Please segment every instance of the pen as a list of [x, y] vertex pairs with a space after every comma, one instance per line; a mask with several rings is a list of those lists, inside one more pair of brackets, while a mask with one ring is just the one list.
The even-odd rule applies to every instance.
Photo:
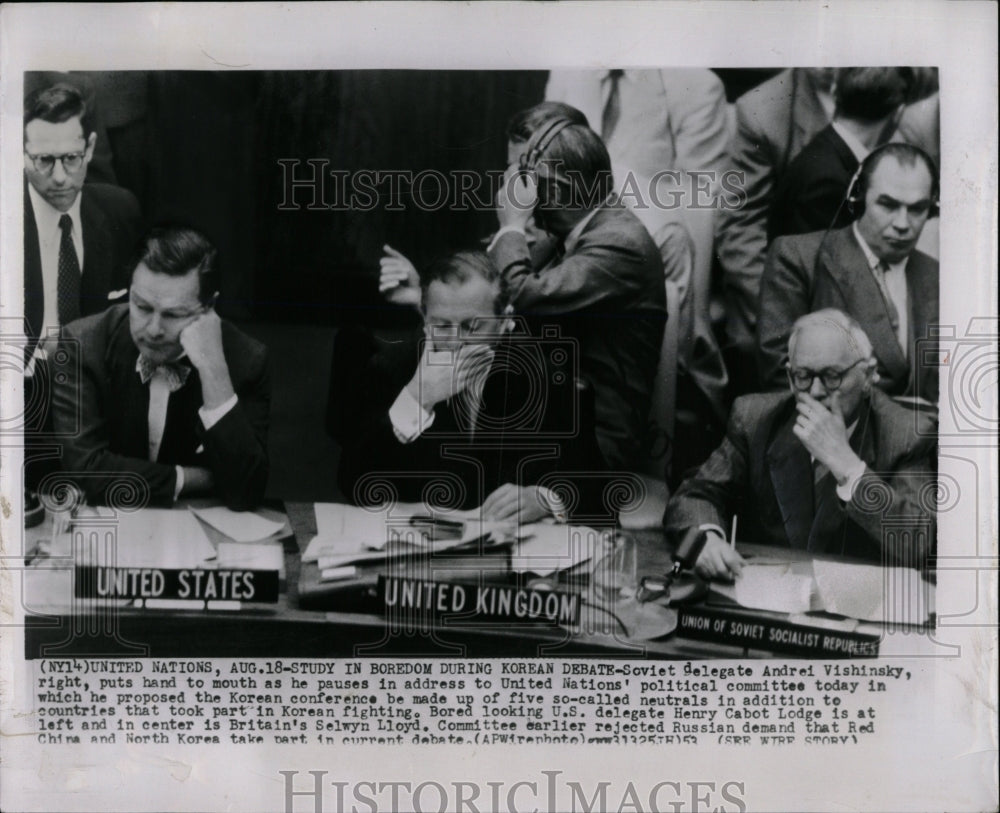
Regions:
[[437, 528], [455, 530], [463, 530], [466, 524], [461, 521], [448, 520], [427, 515], [414, 515], [409, 520], [409, 525], [428, 525]]
[[736, 535], [738, 519], [738, 515], [734, 514], [732, 522], [731, 531], [730, 545], [732, 549], [735, 549], [736, 541]]

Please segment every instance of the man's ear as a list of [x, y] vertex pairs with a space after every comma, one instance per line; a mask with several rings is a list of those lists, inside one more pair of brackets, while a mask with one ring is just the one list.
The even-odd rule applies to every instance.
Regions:
[[97, 131], [91, 133], [87, 140], [87, 143], [85, 149], [85, 162], [89, 163], [93, 156], [97, 140]]
[[865, 368], [865, 384], [863, 390], [866, 394], [870, 392], [872, 386], [876, 384], [881, 379], [877, 370], [877, 362], [874, 357], [869, 359]]

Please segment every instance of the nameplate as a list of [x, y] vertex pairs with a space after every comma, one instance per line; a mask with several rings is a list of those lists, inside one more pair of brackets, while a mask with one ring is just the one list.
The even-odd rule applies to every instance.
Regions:
[[678, 606], [677, 636], [723, 643], [756, 649], [833, 658], [878, 657], [879, 637], [871, 634], [828, 629], [820, 626], [810, 626], [744, 612], [735, 612], [692, 606]]
[[390, 576], [379, 576], [377, 588], [378, 599], [386, 613], [426, 613], [453, 623], [515, 623], [565, 625], [575, 625], [579, 620], [581, 600], [579, 594], [558, 591], [536, 590], [508, 585], [428, 581]]
[[75, 568], [75, 593], [76, 598], [101, 599], [172, 599], [206, 601], [234, 601], [264, 603], [277, 603], [279, 588], [279, 572], [274, 570], [214, 569], [174, 569], [88, 566]]

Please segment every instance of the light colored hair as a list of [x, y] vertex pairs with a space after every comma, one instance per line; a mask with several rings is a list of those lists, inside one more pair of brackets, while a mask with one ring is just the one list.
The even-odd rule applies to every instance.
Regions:
[[789, 359], [793, 355], [798, 335], [804, 330], [813, 327], [835, 327], [842, 331], [848, 346], [857, 352], [859, 359], [873, 359], [873, 350], [871, 341], [859, 323], [854, 319], [838, 309], [828, 308], [807, 314], [799, 318], [794, 324], [789, 338], [788, 349]]

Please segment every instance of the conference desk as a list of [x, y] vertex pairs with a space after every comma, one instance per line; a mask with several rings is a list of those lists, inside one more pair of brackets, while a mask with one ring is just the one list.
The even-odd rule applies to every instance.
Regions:
[[[286, 502], [283, 507], [291, 530], [280, 539], [284, 555], [283, 588], [276, 604], [244, 604], [237, 610], [136, 608], [130, 601], [109, 605], [72, 599], [72, 561], [55, 557], [38, 562], [23, 571], [25, 610], [25, 652], [26, 658], [131, 656], [136, 657], [318, 658], [341, 657], [566, 657], [613, 659], [684, 659], [776, 657], [772, 652], [680, 637], [674, 634], [648, 641], [630, 640], [605, 616], [601, 623], [582, 623], [572, 630], [552, 625], [397, 624], [380, 613], [309, 611], [299, 607], [298, 590], [302, 551], [317, 529], [312, 503]], [[660, 575], [670, 569], [670, 553], [660, 530], [628, 531], [638, 551], [638, 573]], [[26, 532], [26, 543], [51, 535], [51, 517], [41, 525]], [[206, 525], [209, 540], [217, 542], [225, 537]]]

